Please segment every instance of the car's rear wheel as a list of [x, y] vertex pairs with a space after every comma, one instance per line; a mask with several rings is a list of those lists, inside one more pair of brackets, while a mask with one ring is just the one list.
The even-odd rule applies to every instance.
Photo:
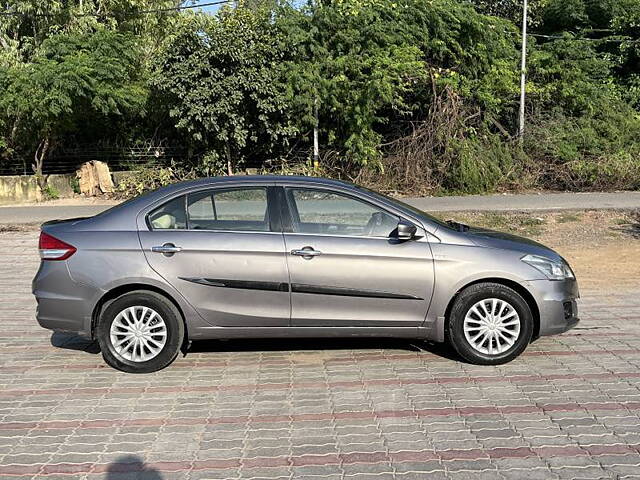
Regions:
[[119, 297], [105, 305], [99, 319], [97, 337], [105, 361], [111, 366], [119, 370], [131, 373], [150, 373], [161, 369], [172, 363], [178, 354], [184, 337], [184, 325], [180, 314], [172, 303], [162, 295], [149, 291], [133, 291]]
[[531, 339], [533, 331], [533, 316], [527, 303], [520, 294], [505, 285], [487, 282], [473, 285], [462, 291], [455, 300], [449, 315], [448, 335], [450, 342], [458, 353], [466, 360], [475, 364], [493, 365], [506, 363], [514, 359], [524, 351]]

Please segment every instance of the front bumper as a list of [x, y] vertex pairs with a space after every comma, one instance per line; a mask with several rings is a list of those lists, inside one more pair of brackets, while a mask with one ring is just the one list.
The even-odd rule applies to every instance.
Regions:
[[538, 305], [540, 320], [539, 336], [544, 336], [557, 334], [565, 332], [576, 326], [579, 322], [577, 302], [579, 295], [578, 285], [576, 279], [562, 281], [540, 280], [530, 281], [525, 283], [525, 287], [530, 291]]

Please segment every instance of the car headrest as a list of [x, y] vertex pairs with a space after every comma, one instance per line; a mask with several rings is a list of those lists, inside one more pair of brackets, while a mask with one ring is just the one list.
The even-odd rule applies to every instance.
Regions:
[[172, 214], [165, 213], [155, 218], [151, 221], [153, 228], [158, 229], [171, 229], [175, 228], [176, 223], [176, 219]]

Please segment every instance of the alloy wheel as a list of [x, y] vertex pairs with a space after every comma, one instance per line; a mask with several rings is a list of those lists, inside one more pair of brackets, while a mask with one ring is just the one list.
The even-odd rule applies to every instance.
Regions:
[[162, 317], [152, 308], [144, 306], [131, 306], [118, 313], [111, 325], [110, 332], [111, 343], [116, 353], [125, 359], [134, 362], [144, 362], [155, 358], [164, 348], [167, 338], [167, 327]]
[[488, 298], [475, 303], [467, 312], [464, 319], [463, 328], [465, 337], [470, 346], [478, 352], [488, 355], [496, 355], [504, 353], [512, 347], [519, 338], [521, 323], [519, 315], [513, 306], [504, 300], [496, 298]]

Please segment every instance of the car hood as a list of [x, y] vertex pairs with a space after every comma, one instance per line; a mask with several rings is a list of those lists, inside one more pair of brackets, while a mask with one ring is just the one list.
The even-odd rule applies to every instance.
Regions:
[[474, 244], [481, 247], [513, 250], [520, 251], [526, 254], [540, 255], [555, 260], [560, 260], [561, 256], [551, 249], [533, 240], [523, 237], [507, 233], [476, 227], [470, 227], [465, 233]]

